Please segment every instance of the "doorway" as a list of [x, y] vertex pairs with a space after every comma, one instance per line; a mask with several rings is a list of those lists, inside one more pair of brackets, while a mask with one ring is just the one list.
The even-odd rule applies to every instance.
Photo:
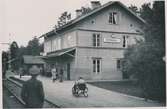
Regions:
[[70, 80], [70, 63], [68, 63], [67, 66], [67, 80]]

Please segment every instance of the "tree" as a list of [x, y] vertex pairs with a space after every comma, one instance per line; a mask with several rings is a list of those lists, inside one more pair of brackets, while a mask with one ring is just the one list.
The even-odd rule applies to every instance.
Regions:
[[18, 63], [19, 67], [24, 67], [22, 66], [23, 64], [23, 55], [28, 55], [29, 54], [27, 50], [27, 47], [21, 46], [20, 47], [18, 51]]
[[[57, 29], [61, 27], [71, 21], [71, 13], [69, 13], [66, 11], [62, 13], [58, 20], [57, 25], [56, 24], [54, 28]], [[82, 7], [80, 8], [81, 12], [82, 15], [89, 13], [91, 10], [91, 8], [90, 7]]]
[[91, 8], [89, 7], [81, 7], [82, 15], [89, 13], [91, 10]]
[[11, 55], [11, 59], [13, 59], [17, 57], [18, 47], [17, 43], [14, 41], [13, 41], [10, 46], [10, 50], [11, 54], [9, 55]]
[[40, 52], [44, 52], [44, 43], [41, 43], [39, 46]]
[[150, 18], [151, 18], [153, 14], [153, 10], [151, 8], [151, 4], [149, 3], [145, 3], [145, 5], [144, 3], [140, 9], [140, 17], [142, 17], [148, 24], [153, 22], [151, 20]]
[[33, 39], [29, 41], [27, 47], [26, 48], [27, 50], [26, 51], [27, 53], [25, 54], [30, 55], [35, 55], [33, 56], [38, 55], [40, 55], [40, 46], [39, 39], [36, 37], [33, 38]]
[[11, 66], [13, 70], [17, 70], [19, 66], [18, 65], [18, 60], [17, 62], [18, 56], [18, 52], [19, 46], [18, 48], [17, 42], [13, 41], [10, 46], [10, 52], [9, 56], [10, 54], [10, 59], [9, 60], [11, 64]]
[[132, 5], [128, 8], [131, 10], [135, 13], [138, 14], [138, 8], [136, 6]]
[[6, 71], [8, 68], [8, 64], [9, 56], [8, 52], [2, 51], [2, 69], [3, 77], [5, 77]]
[[33, 39], [29, 41], [27, 46], [26, 47], [22, 46], [20, 46], [20, 48], [18, 50], [18, 55], [17, 62], [18, 60], [18, 65], [20, 68], [23, 64], [23, 56], [26, 55], [32, 55], [37, 56], [35, 55], [40, 55], [40, 52], [43, 52], [43, 43], [41, 44], [39, 43], [39, 39], [36, 37], [33, 38]]
[[134, 45], [128, 48], [124, 55], [125, 57], [125, 65], [122, 70], [124, 72], [129, 74], [130, 75], [135, 75], [135, 77], [139, 80], [139, 84], [145, 93], [144, 94], [145, 97], [162, 101], [165, 101], [165, 63], [162, 59], [165, 55], [165, 39], [164, 41], [165, 35], [165, 27], [164, 6], [164, 2], [162, 1], [157, 1], [153, 3], [153, 8], [150, 8], [150, 6], [145, 4], [142, 7], [141, 15], [148, 23], [145, 30], [145, 40], [144, 42], [140, 42], [136, 45]]
[[56, 29], [68, 23], [71, 19], [71, 13], [69, 13], [66, 11], [64, 12], [63, 12], [59, 18], [58, 23], [57, 21], [58, 25], [57, 27], [55, 24], [55, 27]]

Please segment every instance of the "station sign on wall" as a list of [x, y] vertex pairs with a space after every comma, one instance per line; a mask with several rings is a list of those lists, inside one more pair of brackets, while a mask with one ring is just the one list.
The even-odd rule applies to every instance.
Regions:
[[110, 38], [104, 38], [104, 42], [107, 43], [120, 43], [121, 41], [121, 39], [119, 38], [112, 37]]

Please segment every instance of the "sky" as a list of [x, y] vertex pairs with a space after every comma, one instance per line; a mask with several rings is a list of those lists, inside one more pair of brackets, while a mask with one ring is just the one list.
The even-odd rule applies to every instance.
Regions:
[[[75, 17], [75, 10], [80, 8], [81, 6], [90, 7], [90, 1], [93, 1], [91, 0], [0, 0], [0, 46], [1, 50], [7, 50], [9, 46], [1, 43], [11, 43], [12, 41], [16, 41], [20, 47], [21, 45], [25, 46], [27, 45], [29, 40], [30, 40], [35, 36], [39, 37], [40, 36], [53, 29], [55, 24], [56, 24], [59, 16], [65, 11], [67, 11], [71, 13], [73, 18]], [[152, 1], [150, 0], [120, 0], [124, 5], [129, 6], [132, 4], [140, 8], [142, 4], [147, 3]], [[108, 2], [112, 0], [97, 0], [100, 1], [102, 5], [103, 4]]]

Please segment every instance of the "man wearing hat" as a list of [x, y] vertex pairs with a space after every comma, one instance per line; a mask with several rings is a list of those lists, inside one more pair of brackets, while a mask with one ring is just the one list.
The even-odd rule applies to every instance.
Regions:
[[37, 80], [37, 76], [40, 72], [40, 69], [36, 66], [35, 65], [30, 68], [29, 72], [31, 75], [32, 76], [31, 79], [30, 79], [24, 83], [22, 88], [21, 95], [21, 96], [23, 100], [26, 104], [26, 106], [25, 104], [26, 108], [42, 108], [44, 101], [44, 93], [43, 86], [41, 81]]

